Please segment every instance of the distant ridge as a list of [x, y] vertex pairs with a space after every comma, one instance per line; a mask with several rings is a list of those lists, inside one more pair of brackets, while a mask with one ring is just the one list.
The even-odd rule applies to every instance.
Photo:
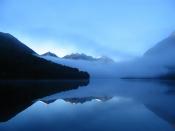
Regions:
[[172, 56], [172, 53], [175, 57], [175, 50], [174, 52], [175, 48], [175, 32], [174, 32], [167, 38], [166, 38], [158, 43], [153, 47], [147, 51], [144, 55], [145, 56], [164, 56], [171, 53]]
[[72, 54], [64, 56], [63, 58], [66, 59], [71, 59], [78, 60], [82, 60], [95, 61], [96, 59], [91, 56], [89, 56], [83, 53], [79, 54], [81, 53], [72, 53]]
[[72, 54], [64, 56], [63, 59], [68, 59], [79, 60], [94, 61], [109, 62], [114, 62], [111, 58], [104, 56], [97, 58], [95, 58], [91, 56], [89, 56], [83, 53], [79, 54], [80, 53], [72, 53]]
[[37, 53], [28, 47], [11, 35], [9, 34], [0, 32], [0, 67], [1, 65], [0, 72], [0, 79], [87, 79], [89, 78], [89, 74], [85, 72], [79, 71], [78, 69], [64, 66], [62, 65], [51, 62], [39, 57], [38, 57]]
[[57, 55], [51, 52], [47, 52], [41, 55], [42, 56], [47, 56], [58, 57]]
[[159, 42], [153, 47], [146, 52], [143, 57], [144, 58], [149, 58], [147, 62], [147, 63], [151, 63], [155, 65], [162, 66], [162, 68], [166, 69], [163, 74], [161, 74], [158, 76], [155, 77], [161, 79], [175, 80], [175, 61], [174, 63], [175, 55], [175, 32], [174, 32], [169, 36], [163, 40]]

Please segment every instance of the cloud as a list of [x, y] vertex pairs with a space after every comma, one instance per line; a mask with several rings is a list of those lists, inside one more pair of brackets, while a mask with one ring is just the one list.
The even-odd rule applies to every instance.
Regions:
[[110, 44], [103, 45], [99, 42], [91, 39], [87, 37], [81, 35], [77, 35], [73, 34], [71, 35], [67, 35], [63, 37], [65, 41], [66, 40], [67, 40], [73, 43], [75, 46], [76, 47], [80, 49], [79, 51], [83, 53], [85, 50], [85, 53], [89, 53], [88, 52], [92, 54], [96, 54], [98, 56], [104, 56], [102, 55], [106, 56], [106, 55], [110, 57], [116, 58], [116, 60], [125, 59], [127, 59], [135, 57], [134, 55], [133, 57], [133, 55], [126, 52], [118, 51], [120, 50], [112, 49], [110, 46]]
[[[0, 0], [1, 11], [0, 16], [1, 20], [0, 25], [0, 31], [14, 34], [23, 40], [26, 37], [31, 39], [31, 41], [43, 42], [44, 41], [52, 41], [52, 43], [58, 43], [58, 48], [66, 46], [71, 48], [75, 51], [84, 52], [91, 55], [106, 55], [118, 59], [128, 59], [142, 54], [155, 43], [174, 30], [175, 26], [175, 19], [174, 15], [175, 9], [174, 7], [175, 3], [170, 0], [147, 0], [143, 1], [137, 0], [111, 0], [107, 1], [103, 0], [74, 0], [76, 1], [68, 0], [51, 0], [53, 1], [33, 0], [28, 1], [20, 0]], [[31, 44], [32, 47], [35, 46]]]

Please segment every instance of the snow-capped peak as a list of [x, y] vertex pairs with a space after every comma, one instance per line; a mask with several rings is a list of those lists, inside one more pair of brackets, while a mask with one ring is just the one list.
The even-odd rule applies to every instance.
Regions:
[[47, 56], [58, 57], [57, 55], [51, 52], [47, 52], [41, 55], [42, 56]]

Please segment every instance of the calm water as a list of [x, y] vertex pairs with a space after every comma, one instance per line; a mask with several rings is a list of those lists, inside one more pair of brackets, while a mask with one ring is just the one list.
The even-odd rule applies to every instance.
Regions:
[[[30, 84], [34, 89], [32, 89], [31, 94], [28, 88], [21, 91], [22, 86], [24, 89], [27, 83], [24, 82], [21, 87], [20, 82], [13, 84], [9, 86], [7, 92], [4, 87], [1, 93], [0, 122], [0, 131], [175, 131], [175, 82], [168, 81], [138, 80], [127, 80], [105, 79], [92, 79], [88, 85], [84, 84], [74, 84], [67, 81], [60, 84], [60, 82], [43, 82], [35, 84]], [[69, 89], [69, 91], [60, 92], [62, 87]], [[12, 85], [15, 86], [14, 90], [20, 90], [20, 93], [10, 89]], [[40, 92], [43, 86], [45, 91]], [[2, 88], [6, 84], [0, 84]], [[7, 94], [2, 96], [2, 92]], [[37, 86], [38, 90], [34, 90]], [[22, 100], [23, 96], [25, 99]]]

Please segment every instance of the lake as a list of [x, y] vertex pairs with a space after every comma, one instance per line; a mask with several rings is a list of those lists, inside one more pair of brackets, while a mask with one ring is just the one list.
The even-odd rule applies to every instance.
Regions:
[[89, 81], [42, 81], [37, 82], [31, 81], [0, 81], [0, 131], [72, 131], [144, 131], [175, 131], [175, 82], [164, 80], [131, 80], [109, 79], [92, 79]]

